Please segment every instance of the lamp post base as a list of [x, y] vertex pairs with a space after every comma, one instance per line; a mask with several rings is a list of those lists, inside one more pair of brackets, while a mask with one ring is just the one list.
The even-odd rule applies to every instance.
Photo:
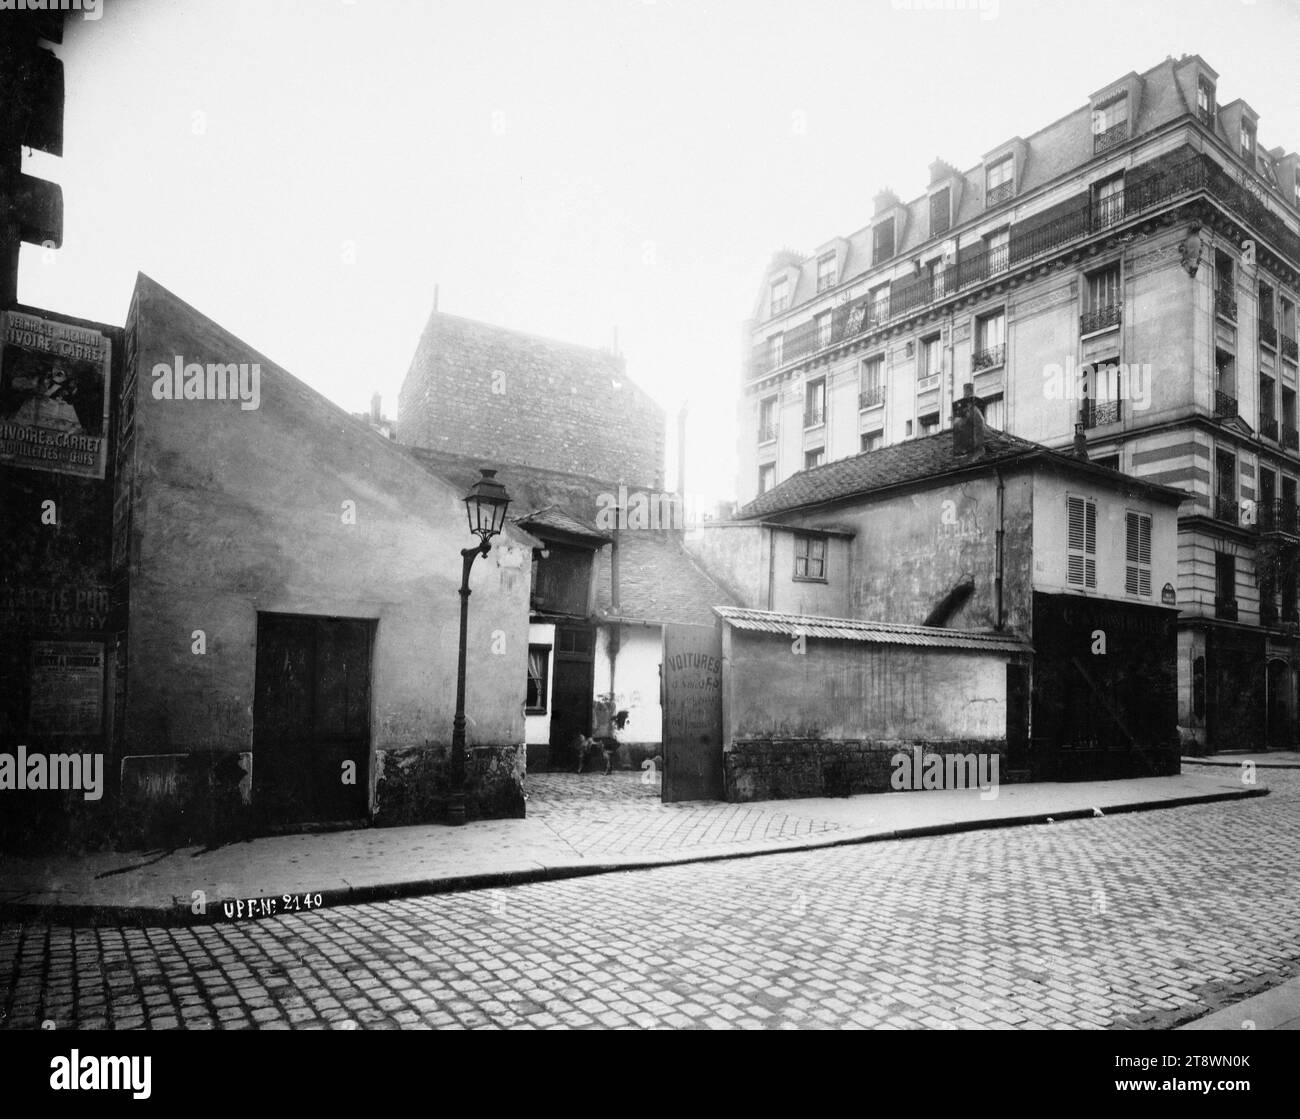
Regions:
[[448, 807], [448, 822], [454, 826], [464, 825], [466, 821], [466, 814], [465, 799], [463, 794], [454, 794], [451, 798]]

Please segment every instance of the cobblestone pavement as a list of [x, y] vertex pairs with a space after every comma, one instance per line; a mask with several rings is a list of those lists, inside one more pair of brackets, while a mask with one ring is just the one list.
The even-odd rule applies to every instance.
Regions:
[[587, 855], [655, 854], [686, 848], [753, 841], [790, 839], [842, 830], [840, 823], [799, 814], [799, 801], [779, 802], [789, 809], [777, 808], [774, 803], [713, 805], [708, 813], [701, 813], [699, 804], [660, 804], [661, 785], [658, 780], [643, 782], [642, 775], [617, 771], [611, 775], [541, 774], [527, 777], [528, 816], [541, 821], [576, 851]]
[[79, 929], [9, 924], [0, 929], [0, 978], [5, 1026], [201, 1028], [606, 1027], [1137, 1027], [1173, 1025], [1300, 972], [1300, 774], [1276, 772], [1269, 797], [1085, 820], [739, 859], [341, 908], [251, 921], [166, 929]]

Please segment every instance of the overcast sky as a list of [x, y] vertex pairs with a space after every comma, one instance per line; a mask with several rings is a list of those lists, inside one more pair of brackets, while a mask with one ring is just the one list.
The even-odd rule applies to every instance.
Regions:
[[889, 185], [907, 199], [921, 193], [936, 155], [966, 169], [1011, 135], [1027, 135], [1083, 104], [1101, 84], [1174, 55], [1199, 52], [1219, 73], [1219, 103], [1243, 96], [1259, 113], [1262, 144], [1300, 149], [1300, 0], [1161, 0], [1157, 2], [985, 0], [920, 0], [585, 0], [105, 0], [100, 20], [71, 15], [63, 47], [67, 92], [64, 158], [29, 155], [24, 169], [64, 185], [65, 246], [55, 253], [24, 246], [19, 293], [23, 302], [120, 325], [136, 272], [142, 270], [343, 407], [360, 412], [378, 390], [390, 415], [435, 292], [444, 311], [590, 346], [620, 346], [632, 378], [669, 409], [669, 481], [675, 476], [674, 414], [689, 399], [688, 490], [731, 496], [742, 332], [768, 259], [782, 245], [804, 251], [867, 224], [875, 191]]

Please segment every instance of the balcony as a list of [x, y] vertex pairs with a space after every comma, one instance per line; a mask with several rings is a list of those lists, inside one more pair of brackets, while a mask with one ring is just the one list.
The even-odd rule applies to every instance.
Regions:
[[1279, 436], [1279, 427], [1277, 419], [1267, 418], [1261, 418], [1259, 425], [1259, 432], [1261, 436], [1277, 443]]
[[1122, 400], [1100, 402], [1085, 398], [1081, 408], [1081, 419], [1085, 428], [1089, 429], [1119, 422], [1122, 418]]
[[1009, 180], [988, 188], [986, 195], [986, 208], [998, 205], [1014, 197], [1014, 182]]
[[1128, 120], [1120, 122], [1101, 132], [1094, 134], [1094, 154], [1099, 154], [1117, 146], [1127, 140], [1129, 135]]
[[884, 385], [879, 385], [859, 392], [859, 411], [882, 405], [884, 401]]
[[1272, 349], [1277, 349], [1277, 331], [1274, 324], [1261, 320], [1259, 323], [1259, 336], [1261, 344], [1265, 345]]
[[777, 426], [775, 422], [760, 425], [758, 435], [758, 443], [765, 443], [775, 441], [777, 437]]
[[973, 353], [971, 361], [972, 372], [978, 372], [1003, 365], [1005, 361], [1005, 344], [986, 348]]
[[1238, 402], [1236, 397], [1221, 390], [1215, 390], [1214, 413], [1216, 417], [1233, 418], [1238, 415]]
[[1085, 312], [1080, 318], [1080, 333], [1085, 335], [1108, 329], [1119, 325], [1122, 317], [1122, 304], [1114, 304]]
[[1214, 517], [1219, 520], [1236, 525], [1239, 524], [1240, 510], [1236, 497], [1219, 495], [1214, 498]]
[[1293, 337], [1289, 336], [1284, 333], [1280, 337], [1280, 346], [1282, 355], [1296, 362], [1298, 356], [1297, 347], [1297, 340]]
[[1215, 115], [1213, 109], [1202, 106], [1198, 106], [1197, 113], [1198, 117], [1202, 123], [1211, 129], [1215, 128]]
[[[1300, 260], [1300, 236], [1211, 158], [1199, 153], [1190, 153], [1137, 179], [1142, 167], [1133, 168], [1123, 194], [1096, 201], [1086, 196], [1043, 225], [1022, 229], [1020, 223], [1012, 224], [1009, 245], [980, 252], [962, 251], [956, 261], [929, 274], [894, 282], [888, 300], [877, 297], [869, 315], [870, 295], [833, 309], [829, 345], [838, 345], [905, 318], [940, 301], [956, 297], [1006, 272], [1050, 255], [1116, 224], [1121, 213], [1124, 222], [1198, 194], [1207, 195], [1269, 239], [1283, 253]], [[770, 353], [765, 341], [755, 346], [751, 356], [750, 377], [755, 378], [821, 350], [828, 344], [824, 327], [811, 319], [784, 332], [783, 344]], [[1228, 288], [1215, 296], [1216, 311], [1235, 321], [1236, 305]], [[1015, 196], [1012, 182], [989, 189], [986, 202], [991, 206]]]
[[1215, 616], [1220, 619], [1232, 621], [1238, 621], [1238, 608], [1236, 599], [1215, 598]]
[[1257, 511], [1257, 529], [1262, 534], [1296, 536], [1300, 535], [1300, 510], [1295, 503], [1278, 499], [1260, 502]]
[[825, 423], [825, 412], [824, 408], [811, 408], [804, 411], [804, 426], [806, 429], [816, 427]]
[[1281, 430], [1282, 438], [1282, 443], [1285, 448], [1292, 450], [1300, 450], [1300, 431], [1294, 427], [1283, 425]]

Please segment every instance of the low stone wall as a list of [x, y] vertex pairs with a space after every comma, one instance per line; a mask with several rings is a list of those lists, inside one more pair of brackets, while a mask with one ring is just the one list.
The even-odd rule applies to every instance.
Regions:
[[[375, 750], [376, 779], [373, 821], [376, 826], [397, 826], [446, 820], [450, 793], [450, 745]], [[522, 818], [526, 815], [522, 787], [525, 774], [526, 750], [524, 744], [467, 746], [465, 799], [467, 819]]]
[[943, 742], [882, 740], [764, 739], [737, 740], [725, 745], [723, 754], [726, 800], [733, 802], [804, 797], [837, 796], [895, 791], [891, 779], [895, 769], [892, 759], [901, 753], [913, 758], [918, 747], [927, 755], [997, 755], [999, 779], [1005, 780], [1005, 739], [982, 739]]

